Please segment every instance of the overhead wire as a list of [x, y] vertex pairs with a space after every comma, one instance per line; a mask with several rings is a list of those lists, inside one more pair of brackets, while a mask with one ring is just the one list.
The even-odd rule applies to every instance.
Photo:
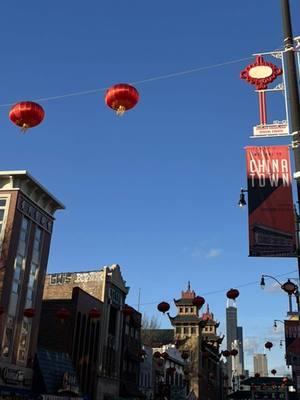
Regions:
[[[201, 295], [206, 296], [212, 295], [215, 294], [224, 293], [228, 291], [228, 287], [227, 289], [220, 289], [213, 291], [201, 293]], [[235, 286], [235, 288], [239, 289], [240, 288], [254, 285], [259, 283], [261, 281], [255, 280], [257, 281], [253, 281], [241, 284]], [[283, 277], [289, 275], [298, 271], [299, 270], [294, 270], [282, 274], [274, 275], [275, 278], [278, 278]], [[159, 301], [143, 303], [138, 304], [141, 306], [143, 306], [157, 304], [162, 300], [160, 299]], [[170, 302], [174, 299], [168, 299], [166, 301]]]
[[[254, 58], [249, 56], [247, 57], [241, 58], [220, 63], [212, 64], [182, 71], [175, 72], [158, 76], [148, 78], [131, 82], [129, 83], [133, 85], [138, 85], [150, 82], [161, 80], [169, 79], [190, 74], [207, 70], [217, 68], [228, 65], [234, 64]], [[40, 102], [45, 102], [54, 100], [58, 100], [71, 97], [81, 96], [99, 93], [106, 91], [109, 87], [102, 87], [102, 88], [73, 92], [68, 93], [60, 95], [46, 97], [42, 97], [34, 99], [31, 101]], [[6, 103], [0, 104], [0, 108], [12, 106], [17, 102]]]

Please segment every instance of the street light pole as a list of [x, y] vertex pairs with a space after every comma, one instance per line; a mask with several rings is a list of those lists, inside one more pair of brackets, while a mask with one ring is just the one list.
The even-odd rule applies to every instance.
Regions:
[[286, 86], [289, 108], [289, 117], [292, 136], [292, 146], [294, 155], [295, 169], [294, 178], [296, 179], [298, 203], [297, 222], [296, 220], [297, 226], [296, 232], [297, 236], [297, 246], [298, 244], [297, 252], [298, 270], [299, 282], [300, 284], [300, 260], [299, 237], [299, 222], [300, 180], [300, 105], [296, 65], [293, 35], [289, 0], [281, 0], [282, 18], [284, 41], [284, 55], [283, 53], [286, 75]]

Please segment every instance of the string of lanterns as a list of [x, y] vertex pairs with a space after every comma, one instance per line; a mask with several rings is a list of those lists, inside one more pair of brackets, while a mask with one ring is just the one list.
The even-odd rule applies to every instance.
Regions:
[[[21, 132], [25, 133], [30, 128], [36, 127], [44, 120], [45, 112], [41, 105], [32, 101], [23, 101], [14, 105], [9, 112], [9, 120], [17, 126], [21, 128]], [[139, 94], [136, 88], [129, 84], [121, 83], [108, 88], [105, 94], [105, 104], [116, 112], [117, 115], [121, 116], [127, 111], [135, 107], [139, 100]]]

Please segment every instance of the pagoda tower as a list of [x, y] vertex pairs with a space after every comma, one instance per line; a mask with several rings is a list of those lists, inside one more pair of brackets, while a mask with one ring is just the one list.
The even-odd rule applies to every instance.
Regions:
[[175, 344], [179, 349], [188, 358], [185, 358], [186, 366], [185, 371], [186, 379], [188, 386], [189, 394], [193, 399], [193, 396], [200, 400], [200, 396], [201, 362], [201, 335], [203, 324], [201, 317], [199, 317], [199, 308], [193, 303], [196, 296], [195, 292], [191, 289], [190, 282], [188, 282], [188, 286], [186, 291], [182, 291], [180, 300], [173, 299], [176, 307], [177, 307], [177, 315], [174, 317], [169, 316], [170, 321], [174, 329]]
[[174, 335], [176, 346], [181, 352], [186, 363], [185, 370], [185, 378], [187, 383], [189, 399], [206, 400], [219, 400], [222, 389], [220, 386], [222, 379], [220, 372], [220, 357], [219, 348], [223, 338], [218, 337], [217, 330], [219, 324], [214, 318], [213, 312], [211, 313], [208, 304], [205, 312], [199, 315], [199, 307], [194, 299], [197, 297], [195, 293], [192, 289], [189, 281], [188, 286], [186, 291], [182, 291], [180, 299], [174, 301], [177, 310], [177, 314], [174, 318], [169, 315], [170, 322], [174, 328]]

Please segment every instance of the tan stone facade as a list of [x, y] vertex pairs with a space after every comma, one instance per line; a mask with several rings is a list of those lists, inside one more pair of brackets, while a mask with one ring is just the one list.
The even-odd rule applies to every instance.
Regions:
[[77, 272], [68, 272], [52, 274], [47, 275], [44, 290], [43, 298], [48, 300], [53, 299], [67, 299], [72, 297], [72, 291], [75, 286], [80, 288], [103, 302], [103, 312], [101, 318], [101, 334], [99, 340], [99, 363], [97, 371], [96, 399], [101, 400], [109, 398], [112, 396], [119, 396], [120, 386], [120, 367], [122, 352], [122, 336], [123, 316], [122, 309], [125, 303], [125, 299], [129, 289], [122, 277], [119, 265], [116, 264], [105, 267], [99, 271]]

